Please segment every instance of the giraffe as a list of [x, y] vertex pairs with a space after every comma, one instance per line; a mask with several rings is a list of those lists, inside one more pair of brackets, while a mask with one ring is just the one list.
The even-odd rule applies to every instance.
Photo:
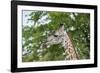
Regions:
[[64, 25], [62, 24], [61, 23], [59, 29], [55, 31], [52, 35], [48, 36], [47, 39], [46, 45], [49, 47], [51, 46], [49, 45], [57, 44], [61, 44], [64, 48], [66, 56], [65, 60], [78, 60], [79, 58], [79, 56], [77, 52], [73, 46], [72, 42], [68, 34], [64, 29]]

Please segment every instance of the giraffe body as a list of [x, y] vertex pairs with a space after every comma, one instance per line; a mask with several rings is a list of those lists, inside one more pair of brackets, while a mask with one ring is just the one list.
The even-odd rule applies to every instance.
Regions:
[[68, 60], [77, 60], [79, 57], [75, 49], [72, 44], [71, 40], [68, 34], [64, 29], [64, 25], [61, 25], [59, 29], [56, 31], [55, 32], [53, 35], [48, 36], [47, 41], [47, 43], [46, 44], [50, 46], [50, 45], [57, 44], [62, 44], [62, 46], [63, 46], [65, 51], [66, 57], [65, 59]]

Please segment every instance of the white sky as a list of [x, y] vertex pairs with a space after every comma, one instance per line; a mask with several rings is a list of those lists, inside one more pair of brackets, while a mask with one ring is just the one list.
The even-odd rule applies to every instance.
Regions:
[[[28, 26], [26, 25], [30, 26], [34, 25], [34, 21], [29, 21], [28, 19], [30, 18], [29, 14], [34, 11], [32, 10], [22, 10], [22, 18], [23, 22], [22, 20], [23, 24], [21, 25]], [[42, 24], [43, 25], [49, 23], [50, 22], [49, 18], [48, 20], [44, 20], [49, 16], [47, 15], [43, 16], [39, 21], [39, 22], [42, 23], [37, 25], [36, 23], [35, 27], [40, 26]]]
[[35, 23], [27, 20], [31, 17], [29, 15], [32, 11], [27, 10], [23, 10], [22, 12], [23, 20], [23, 25], [25, 26], [26, 25], [30, 26], [34, 24]]

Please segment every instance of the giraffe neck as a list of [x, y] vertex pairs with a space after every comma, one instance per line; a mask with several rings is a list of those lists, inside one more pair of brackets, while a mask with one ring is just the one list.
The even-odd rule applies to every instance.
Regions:
[[77, 60], [78, 58], [78, 54], [77, 54], [75, 49], [72, 44], [71, 40], [68, 34], [67, 35], [67, 39], [66, 46], [68, 47], [65, 48], [65, 52], [67, 56], [66, 57], [67, 60]]

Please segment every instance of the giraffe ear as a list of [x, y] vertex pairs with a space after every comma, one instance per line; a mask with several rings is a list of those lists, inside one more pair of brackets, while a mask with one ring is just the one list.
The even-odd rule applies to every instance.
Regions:
[[60, 24], [60, 30], [63, 31], [64, 29], [64, 24]]

